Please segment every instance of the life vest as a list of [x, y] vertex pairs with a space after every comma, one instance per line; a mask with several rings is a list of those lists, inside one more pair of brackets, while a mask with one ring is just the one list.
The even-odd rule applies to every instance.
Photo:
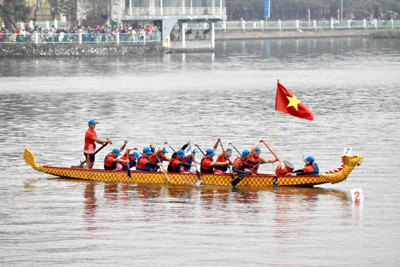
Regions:
[[113, 163], [111, 166], [107, 166], [106, 163], [108, 157], [111, 156], [112, 153], [111, 153], [107, 154], [107, 155], [104, 160], [104, 169], [107, 170], [115, 170], [117, 167], [117, 163], [116, 161], [114, 162]]
[[[263, 160], [261, 157], [256, 158], [253, 156], [251, 156], [246, 163], [247, 168], [251, 169], [251, 171], [253, 174], [257, 174], [258, 172], [258, 171], [260, 164], [257, 164]], [[256, 164], [253, 164], [248, 161], [256, 162]]]
[[245, 163], [241, 157], [239, 157], [235, 159], [234, 163], [234, 167], [236, 166], [239, 170], [244, 171], [247, 167], [246, 163]]
[[204, 160], [208, 160], [211, 161], [212, 164], [212, 160], [207, 158], [203, 158], [201, 161], [201, 166], [200, 170], [201, 168], [201, 173], [214, 173], [214, 167], [210, 167], [209, 169], [205, 169], [203, 168], [203, 164]]
[[319, 168], [316, 162], [313, 162], [312, 166], [313, 164], [313, 171], [310, 173], [313, 175], [318, 175], [319, 173]]
[[179, 164], [181, 161], [177, 159], [171, 159], [170, 164], [169, 162], [168, 169], [167, 167], [168, 172], [180, 172], [180, 168]]
[[137, 162], [137, 166], [136, 170], [143, 171], [148, 171], [146, 172], [150, 171], [150, 166], [147, 165], [147, 164], [149, 160], [147, 157], [142, 157], [144, 156], [140, 157], [138, 161]]

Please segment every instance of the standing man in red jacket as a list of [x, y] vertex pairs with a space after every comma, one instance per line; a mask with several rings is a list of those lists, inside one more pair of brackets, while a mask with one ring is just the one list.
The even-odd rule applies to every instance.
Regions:
[[98, 124], [98, 122], [93, 119], [89, 120], [88, 123], [89, 128], [86, 132], [85, 137], [84, 154], [86, 159], [86, 163], [87, 169], [92, 169], [95, 161], [95, 159], [96, 143], [102, 144], [111, 143], [113, 142], [109, 139], [103, 140], [97, 138], [97, 134], [95, 130], [96, 124]]

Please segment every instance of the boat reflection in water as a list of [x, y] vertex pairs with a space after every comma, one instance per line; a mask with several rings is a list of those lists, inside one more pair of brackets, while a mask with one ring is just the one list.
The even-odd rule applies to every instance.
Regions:
[[[351, 205], [351, 198], [347, 193], [339, 190], [319, 188], [298, 188], [294, 187], [258, 188], [232, 188], [209, 186], [195, 187], [159, 185], [135, 185], [118, 183], [110, 184], [83, 181], [78, 183], [84, 184], [84, 218], [89, 225], [95, 223], [96, 208], [106, 209], [112, 207], [123, 213], [130, 213], [132, 218], [148, 220], [154, 219], [154, 213], [161, 217], [170, 215], [175, 216], [193, 218], [214, 218], [221, 217], [228, 220], [234, 217], [250, 218], [259, 214], [269, 214], [274, 224], [276, 237], [284, 237], [288, 235], [293, 225], [303, 225], [309, 218], [309, 214], [313, 214], [318, 207], [320, 199], [337, 202], [334, 206], [347, 210]], [[77, 184], [77, 180], [71, 180], [61, 179], [62, 182], [69, 181]], [[305, 232], [300, 227], [299, 231]]]

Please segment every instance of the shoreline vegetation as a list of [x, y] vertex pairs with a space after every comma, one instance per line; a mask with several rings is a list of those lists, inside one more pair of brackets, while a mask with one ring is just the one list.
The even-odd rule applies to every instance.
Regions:
[[380, 30], [372, 32], [370, 35], [373, 39], [396, 39], [400, 38], [400, 29], [387, 29], [383, 30]]

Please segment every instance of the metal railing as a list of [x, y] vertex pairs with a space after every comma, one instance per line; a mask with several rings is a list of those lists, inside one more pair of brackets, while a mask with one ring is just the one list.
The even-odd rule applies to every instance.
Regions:
[[160, 42], [161, 38], [161, 34], [159, 32], [153, 33], [145, 33], [147, 34], [139, 33], [100, 33], [65, 33], [44, 33], [22, 34], [18, 34], [12, 33], [4, 34], [0, 33], [0, 43], [17, 44], [31, 43], [40, 44], [69, 44], [73, 43], [78, 44], [98, 44], [113, 43], [117, 44], [122, 43], [139, 43], [156, 42]]
[[192, 15], [199, 16], [212, 16], [219, 15], [217, 16], [226, 15], [226, 8], [214, 7], [165, 7], [163, 8], [159, 7], [151, 8], [145, 7], [147, 8], [126, 8], [123, 13], [125, 17], [122, 19], [129, 19], [129, 17], [138, 16], [194, 16]]
[[[325, 30], [329, 29], [333, 30], [348, 29], [375, 29], [396, 28], [400, 28], [400, 20], [359, 20], [345, 20], [339, 21], [334, 19], [327, 21], [315, 21], [317, 20], [303, 21], [298, 20], [290, 21], [249, 21], [222, 21], [215, 24], [215, 29], [221, 31], [251, 31], [274, 30]], [[188, 28], [197, 29], [204, 29], [204, 23], [192, 24], [188, 22]]]

